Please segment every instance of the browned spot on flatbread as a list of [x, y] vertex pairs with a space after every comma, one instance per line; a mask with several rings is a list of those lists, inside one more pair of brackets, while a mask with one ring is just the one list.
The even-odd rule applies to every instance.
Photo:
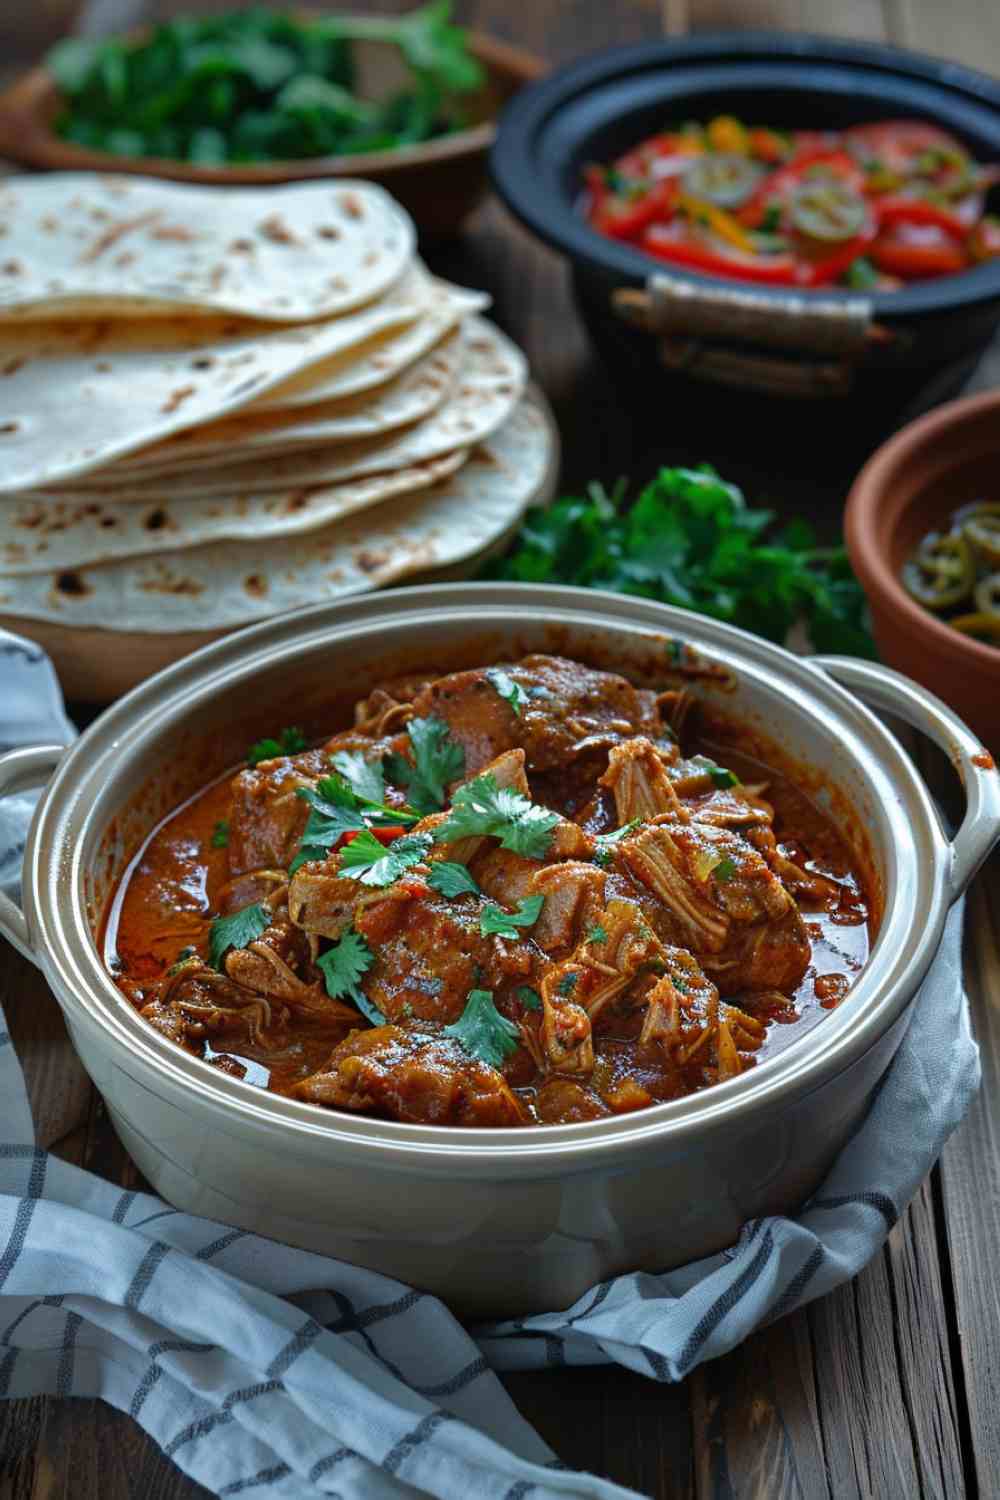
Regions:
[[191, 579], [163, 579], [141, 582], [138, 586], [143, 592], [168, 594], [176, 596], [197, 596], [204, 592], [204, 586]]
[[255, 247], [252, 241], [243, 238], [239, 238], [231, 242], [228, 248], [232, 253], [251, 254], [255, 253]]
[[247, 593], [253, 597], [260, 598], [265, 596], [267, 592], [267, 580], [258, 574], [250, 574], [244, 580], [244, 588]]
[[23, 367], [26, 362], [25, 357], [17, 357], [10, 360], [4, 365], [0, 371], [5, 376], [11, 376], [17, 373]]
[[55, 585], [57, 591], [71, 597], [84, 597], [91, 592], [90, 587], [77, 572], [69, 570], [60, 573], [56, 576]]
[[162, 414], [171, 414], [176, 411], [185, 400], [195, 393], [196, 387], [189, 385], [177, 389], [171, 393], [167, 400], [161, 408]]
[[336, 240], [340, 238], [341, 232], [337, 226], [333, 225], [322, 225], [317, 227], [316, 232], [319, 237], [328, 240]]
[[385, 552], [377, 552], [367, 549], [363, 549], [355, 555], [354, 561], [361, 570], [367, 573], [375, 573], [389, 562], [389, 554]]
[[143, 523], [146, 529], [154, 532], [168, 527], [170, 523], [168, 514], [161, 508], [158, 507], [149, 513], [145, 518]]
[[9, 420], [4, 422], [0, 423], [0, 435], [11, 435], [20, 430], [20, 423], [15, 420]]
[[136, 217], [112, 223], [107, 228], [80, 257], [80, 264], [93, 263], [125, 236], [160, 219], [160, 210], [153, 210]]
[[289, 245], [297, 245], [302, 243], [280, 215], [275, 213], [259, 224], [258, 228], [260, 233], [265, 237], [275, 243]]
[[361, 219], [364, 214], [364, 207], [358, 196], [354, 192], [344, 191], [339, 196], [339, 202], [342, 209], [347, 216], [354, 219]]
[[23, 270], [22, 264], [16, 260], [9, 260], [4, 262], [0, 269], [4, 275], [13, 276], [21, 274]]
[[167, 224], [158, 226], [151, 231], [151, 238], [161, 241], [188, 242], [194, 241], [197, 237], [194, 231], [183, 225], [172, 225]]
[[135, 259], [135, 255], [130, 251], [125, 251], [116, 257], [113, 263], [116, 268], [124, 268], [133, 263]]

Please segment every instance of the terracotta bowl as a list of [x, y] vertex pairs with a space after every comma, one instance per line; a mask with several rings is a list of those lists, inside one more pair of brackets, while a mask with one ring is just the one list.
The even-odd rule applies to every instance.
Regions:
[[[487, 187], [487, 157], [495, 137], [495, 120], [506, 102], [526, 83], [539, 78], [546, 68], [541, 59], [483, 34], [469, 32], [469, 49], [482, 65], [486, 76], [482, 88], [465, 103], [471, 124], [467, 128], [413, 147], [367, 154], [212, 167], [157, 157], [131, 157], [84, 148], [62, 139], [52, 127], [62, 104], [54, 79], [43, 65], [26, 74], [0, 95], [0, 154], [26, 167], [48, 170], [130, 173], [198, 184], [254, 186], [338, 177], [362, 178], [379, 183], [401, 202], [426, 237], [441, 237], [454, 233], [483, 196]], [[361, 93], [377, 99], [398, 84], [401, 74], [394, 47], [368, 42], [355, 44]], [[138, 41], [146, 34], [143, 28], [131, 34]]]
[[900, 583], [900, 569], [926, 532], [938, 528], [958, 506], [979, 499], [1000, 500], [1000, 390], [945, 404], [905, 427], [873, 454], [852, 486], [845, 517], [846, 540], [852, 563], [868, 597], [877, 645], [884, 661], [937, 693], [979, 734], [992, 752], [1000, 752], [1000, 650], [961, 634], [913, 601]]

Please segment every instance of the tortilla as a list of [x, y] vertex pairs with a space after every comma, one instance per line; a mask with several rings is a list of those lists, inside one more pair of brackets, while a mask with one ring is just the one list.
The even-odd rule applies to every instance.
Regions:
[[276, 410], [357, 395], [386, 384], [428, 353], [468, 315], [485, 310], [491, 304], [488, 295], [431, 279], [418, 263], [413, 272], [422, 272], [426, 297], [420, 317], [406, 326], [376, 335], [362, 346], [335, 357], [251, 404], [251, 410]]
[[116, 465], [113, 471], [139, 475], [151, 468], [181, 467], [187, 472], [193, 463], [227, 462], [238, 450], [260, 457], [380, 435], [414, 423], [426, 417], [440, 405], [457, 381], [463, 365], [463, 342], [461, 329], [454, 330], [438, 347], [388, 385], [344, 400], [270, 411], [246, 411], [223, 421], [191, 428]]
[[65, 316], [164, 316], [192, 310], [235, 313], [281, 322], [338, 316], [380, 296], [400, 277], [414, 256], [415, 240], [411, 220], [386, 192], [372, 184], [348, 180], [250, 189], [179, 185], [158, 180], [85, 173], [57, 173], [7, 178], [0, 193], [0, 319], [48, 319]]
[[0, 609], [4, 614], [118, 631], [163, 633], [233, 627], [303, 605], [379, 587], [414, 572], [451, 565], [477, 554], [515, 525], [528, 504], [544, 497], [553, 480], [557, 447], [554, 426], [541, 398], [534, 392], [524, 399], [508, 422], [470, 455], [469, 459], [451, 478], [430, 489], [303, 536], [271, 540], [267, 544], [228, 542], [95, 567], [0, 578]]
[[102, 469], [115, 457], [149, 446], [152, 442], [236, 410], [317, 363], [365, 342], [378, 332], [411, 322], [421, 313], [418, 304], [391, 295], [372, 307], [339, 319], [292, 326], [253, 323], [231, 318], [111, 320], [93, 323], [70, 319], [27, 325], [0, 324], [0, 494], [43, 486]]
[[421, 465], [338, 485], [260, 494], [240, 493], [215, 500], [183, 499], [126, 507], [100, 504], [89, 500], [51, 500], [26, 497], [0, 506], [0, 576], [66, 569], [154, 553], [166, 547], [172, 551], [230, 540], [264, 540], [318, 529], [362, 509], [429, 487], [457, 471], [469, 456], [466, 448]]
[[480, 442], [507, 420], [522, 394], [527, 378], [527, 365], [521, 352], [487, 320], [474, 318], [468, 321], [465, 345], [468, 357], [455, 390], [426, 420], [400, 434], [372, 440], [339, 444], [298, 455], [269, 455], [265, 464], [258, 457], [249, 463], [193, 462], [161, 469], [132, 461], [114, 466], [75, 485], [50, 492], [52, 497], [89, 496], [123, 504], [232, 494], [251, 489], [257, 492], [339, 483], [365, 475], [384, 472], [423, 463], [459, 448]]

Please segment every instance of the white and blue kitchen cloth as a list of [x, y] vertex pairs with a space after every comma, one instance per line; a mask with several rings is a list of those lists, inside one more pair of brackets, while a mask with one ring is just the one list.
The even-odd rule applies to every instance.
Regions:
[[[437, 1299], [367, 1271], [175, 1211], [151, 1195], [122, 1190], [37, 1148], [23, 1078], [0, 1010], [0, 1397], [95, 1395], [130, 1413], [181, 1468], [217, 1495], [363, 1500], [428, 1494], [446, 1500], [553, 1500], [560, 1496], [612, 1497], [632, 1493], [600, 1478], [564, 1468], [516, 1410], [493, 1371], [615, 1362], [664, 1382], [679, 1380], [699, 1363], [732, 1348], [758, 1327], [847, 1281], [874, 1255], [967, 1108], [980, 1076], [960, 968], [961, 916], [951, 913], [941, 951], [914, 1007], [912, 1022], [867, 1118], [811, 1202], [797, 1217], [753, 1220], [731, 1250], [670, 1273], [622, 1275], [593, 1288], [569, 1310], [466, 1330]], [[71, 736], [51, 666], [38, 648], [0, 633], [0, 744], [10, 745]], [[25, 834], [28, 801], [17, 799], [0, 822], [0, 879], [9, 879]]]

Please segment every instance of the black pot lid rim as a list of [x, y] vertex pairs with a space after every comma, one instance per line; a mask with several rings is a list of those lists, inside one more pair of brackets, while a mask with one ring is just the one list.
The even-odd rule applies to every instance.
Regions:
[[[575, 265], [630, 286], [644, 285], [657, 271], [702, 285], [751, 290], [770, 301], [796, 293], [795, 287], [774, 287], [658, 263], [644, 252], [591, 230], [570, 201], [534, 190], [533, 142], [548, 120], [573, 99], [624, 74], [638, 74], [676, 62], [746, 63], [784, 60], [849, 65], [935, 86], [974, 105], [1000, 110], [1000, 82], [963, 65], [889, 45], [782, 31], [729, 31], [635, 43], [591, 53], [556, 70], [518, 92], [504, 110], [489, 163], [494, 186], [510, 210], [546, 242], [569, 257]], [[845, 301], [866, 295], [877, 317], [887, 322], [923, 314], [945, 314], [1000, 299], [1000, 258], [958, 274], [919, 282], [894, 293], [860, 294], [845, 288], [800, 289], [803, 296]]]

